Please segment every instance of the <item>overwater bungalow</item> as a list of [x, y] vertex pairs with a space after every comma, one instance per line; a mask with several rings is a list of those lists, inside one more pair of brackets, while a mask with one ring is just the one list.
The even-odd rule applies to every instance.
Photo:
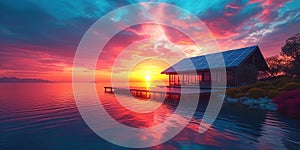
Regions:
[[[160, 97], [166, 97], [171, 99], [182, 94], [186, 94], [186, 95], [198, 93], [199, 94], [208, 94], [212, 92], [210, 88], [212, 81], [216, 83], [227, 83], [227, 87], [234, 87], [242, 85], [237, 76], [240, 68], [253, 66], [256, 69], [252, 70], [247, 70], [246, 74], [254, 75], [254, 81], [251, 80], [252, 83], [256, 81], [258, 72], [268, 70], [268, 66], [258, 46], [252, 46], [248, 47], [237, 49], [216, 53], [198, 56], [184, 59], [173, 65], [162, 72], [161, 73], [169, 76], [169, 85], [166, 91], [163, 89], [158, 88], [150, 90], [142, 88], [132, 88], [128, 89], [120, 87], [104, 87], [106, 93], [125, 93], [134, 95], [137, 97], [143, 97], [150, 98], [152, 94], [153, 96], [157, 95]], [[176, 87], [195, 87], [206, 88], [207, 90], [202, 89], [200, 92], [197, 88], [185, 88], [184, 92]], [[224, 60], [222, 65], [222, 56]], [[250, 73], [252, 71], [255, 73]]]
[[[268, 70], [268, 66], [258, 46], [252, 46], [243, 48], [226, 51], [218, 53], [215, 53], [204, 55], [188, 58], [182, 60], [172, 66], [161, 72], [161, 74], [165, 74], [169, 76], [169, 87], [192, 86], [210, 86], [212, 81], [216, 83], [220, 83], [225, 80], [228, 86], [234, 87], [242, 84], [237, 77], [238, 69], [246, 65], [250, 66], [251, 65], [256, 67], [256, 72]], [[223, 56], [224, 60], [223, 67], [221, 66], [220, 56]], [[257, 74], [255, 78], [257, 80]], [[226, 74], [226, 77], [223, 75]], [[210, 63], [207, 62], [210, 61]]]

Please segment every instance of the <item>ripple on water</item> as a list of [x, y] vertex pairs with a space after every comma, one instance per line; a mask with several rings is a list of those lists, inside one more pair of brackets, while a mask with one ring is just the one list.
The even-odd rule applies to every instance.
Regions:
[[[0, 102], [0, 127], [5, 131], [1, 133], [0, 140], [0, 145], [4, 145], [9, 149], [13, 149], [18, 144], [26, 149], [30, 149], [32, 145], [50, 142], [52, 147], [63, 149], [70, 145], [74, 148], [87, 148], [96, 149], [100, 148], [111, 149], [118, 149], [119, 147], [110, 144], [97, 136], [86, 126], [79, 113], [73, 97], [73, 93], [71, 84], [45, 84], [41, 86], [28, 84], [8, 86], [0, 84], [1, 93]], [[153, 148], [161, 149], [172, 148], [176, 149], [185, 148], [200, 148], [206, 149], [210, 148], [239, 149], [262, 149], [267, 147], [271, 149], [295, 149], [300, 146], [300, 133], [299, 129], [300, 121], [279, 115], [275, 112], [268, 112], [252, 110], [237, 106], [224, 104], [218, 117], [209, 130], [203, 134], [199, 134], [199, 125], [204, 114], [206, 104], [200, 102], [194, 117], [183, 131], [178, 135], [166, 143]], [[177, 105], [165, 103], [161, 105], [155, 112], [151, 113], [139, 114], [126, 109], [115, 101], [113, 94], [104, 94], [100, 85], [99, 92], [100, 101], [110, 115], [123, 124], [130, 126], [143, 128], [156, 125], [164, 121], [174, 113]], [[176, 115], [178, 119], [169, 123], [170, 128], [178, 127], [179, 123], [186, 117], [179, 113]], [[93, 111], [97, 111], [98, 106], [92, 105], [90, 101], [86, 101], [86, 105], [81, 109], [87, 109]], [[110, 124], [102, 127], [103, 130], [114, 130], [117, 124]], [[140, 107], [147, 109], [151, 108], [151, 101], [144, 103], [148, 105]], [[119, 139], [126, 139], [130, 135], [120, 135]], [[128, 101], [128, 103], [134, 105], [134, 101]], [[15, 91], [13, 94], [11, 90]]]

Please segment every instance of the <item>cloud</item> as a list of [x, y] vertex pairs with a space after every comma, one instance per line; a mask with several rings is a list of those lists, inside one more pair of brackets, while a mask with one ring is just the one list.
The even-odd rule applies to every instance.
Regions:
[[[5, 72], [11, 75], [33, 74], [32, 75], [52, 72], [65, 73], [65, 68], [72, 67], [73, 59], [78, 43], [88, 28], [98, 19], [110, 11], [129, 4], [135, 4], [142, 1], [135, 0], [119, 1], [84, 1], [54, 0], [50, 2], [46, 0], [34, 1], [36, 0], [26, 0], [15, 2], [7, 0], [2, 0], [0, 3], [0, 43], [0, 67], [1, 73]], [[211, 31], [218, 42], [222, 50], [237, 48], [252, 45], [259, 45], [266, 56], [280, 53], [280, 48], [284, 43], [285, 39], [300, 31], [299, 7], [298, 1], [272, 0], [249, 0], [210, 1], [168, 0], [158, 0], [158, 2], [163, 2], [175, 5], [188, 11], [199, 17], [207, 26]], [[157, 38], [157, 47], [161, 53], [168, 53], [168, 44], [161, 42], [163, 39], [174, 44], [181, 45], [180, 49], [195, 55], [201, 54], [194, 47], [190, 46], [191, 42], [185, 35], [167, 27], [153, 28], [146, 25], [132, 27], [120, 33], [109, 42], [100, 57], [105, 58], [100, 61], [103, 70], [109, 71], [114, 61], [122, 50], [131, 44], [146, 38], [153, 37]], [[195, 31], [193, 36], [205, 40], [205, 35], [199, 34], [200, 30], [196, 27], [200, 26], [192, 23], [187, 24], [182, 18], [187, 16], [180, 16], [172, 15], [172, 11], [164, 9], [163, 7], [158, 7], [150, 13], [160, 14], [157, 19], [169, 19], [169, 23], [173, 25], [181, 26], [190, 31]], [[140, 14], [129, 14], [122, 12], [114, 18], [117, 24], [127, 23], [125, 22], [118, 22], [118, 19], [129, 17], [133, 18], [145, 16], [146, 10]], [[149, 53], [137, 53], [136, 56], [144, 56]], [[106, 68], [102, 66], [111, 66]]]
[[[207, 12], [203, 14], [199, 14], [200, 19], [202, 19], [213, 33], [220, 45], [222, 50], [226, 50], [240, 47], [253, 45], [257, 45], [261, 46], [263, 53], [267, 56], [279, 54], [281, 45], [284, 43], [285, 39], [291, 36], [295, 33], [300, 32], [296, 27], [299, 23], [299, 14], [297, 8], [291, 9], [286, 5], [290, 5], [290, 3], [298, 3], [295, 1], [273, 0], [251, 0], [249, 1], [230, 1], [222, 5], [210, 8]], [[273, 41], [270, 39], [274, 39]]]
[[248, 23], [251, 23], [252, 19], [262, 11], [262, 7], [260, 5], [256, 4], [247, 5], [247, 3], [243, 3], [240, 1], [231, 1], [231, 2], [223, 4], [222, 6], [218, 7], [213, 7], [209, 9], [206, 13], [199, 14], [199, 18], [202, 19], [217, 38], [224, 38], [231, 37], [236, 34], [241, 34], [240, 32], [242, 31], [244, 27], [248, 25]]

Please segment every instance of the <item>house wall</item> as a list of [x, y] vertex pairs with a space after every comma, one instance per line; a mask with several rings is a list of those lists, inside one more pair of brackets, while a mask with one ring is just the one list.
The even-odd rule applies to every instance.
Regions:
[[226, 78], [224, 75], [221, 70], [203, 71], [198, 71], [197, 74], [193, 73], [186, 72], [177, 74], [169, 74], [169, 85], [172, 86], [199, 86], [197, 85], [204, 86], [210, 86], [212, 81], [217, 84], [219, 83], [223, 83], [224, 80], [226, 80], [228, 86], [234, 86], [236, 82], [235, 81], [235, 73], [232, 69], [228, 69], [226, 72]]
[[[241, 79], [238, 79], [237, 71], [238, 72], [240, 67], [244, 64], [253, 64], [258, 70], [259, 71], [264, 71], [268, 69], [268, 67], [258, 47], [257, 46], [257, 50], [256, 50], [251, 54], [245, 58], [243, 57], [244, 61], [240, 62], [243, 64], [236, 64], [232, 66], [231, 67], [229, 63], [227, 68], [226, 69], [227, 73], [227, 77], [223, 77], [218, 74], [220, 73], [214, 73], [214, 71], [212, 70], [202, 70], [197, 72], [197, 75], [193, 75], [190, 73], [186, 72], [178, 74], [174, 73], [169, 74], [170, 78], [169, 84], [170, 86], [189, 85], [198, 85], [209, 86], [213, 80], [215, 82], [227, 80], [227, 85], [230, 86], [239, 86], [245, 84], [249, 84], [244, 81], [243, 77], [238, 77]], [[254, 83], [254, 79], [251, 79], [251, 83], [253, 81]]]

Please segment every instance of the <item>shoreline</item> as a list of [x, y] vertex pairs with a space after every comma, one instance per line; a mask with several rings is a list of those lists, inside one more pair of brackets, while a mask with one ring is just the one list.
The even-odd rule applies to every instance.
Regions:
[[269, 97], [264, 97], [256, 99], [252, 98], [244, 97], [246, 96], [239, 98], [233, 98], [226, 96], [224, 100], [224, 103], [229, 103], [238, 104], [246, 106], [250, 109], [258, 109], [270, 111], [277, 111], [277, 104], [273, 103], [272, 99], [268, 98]]

